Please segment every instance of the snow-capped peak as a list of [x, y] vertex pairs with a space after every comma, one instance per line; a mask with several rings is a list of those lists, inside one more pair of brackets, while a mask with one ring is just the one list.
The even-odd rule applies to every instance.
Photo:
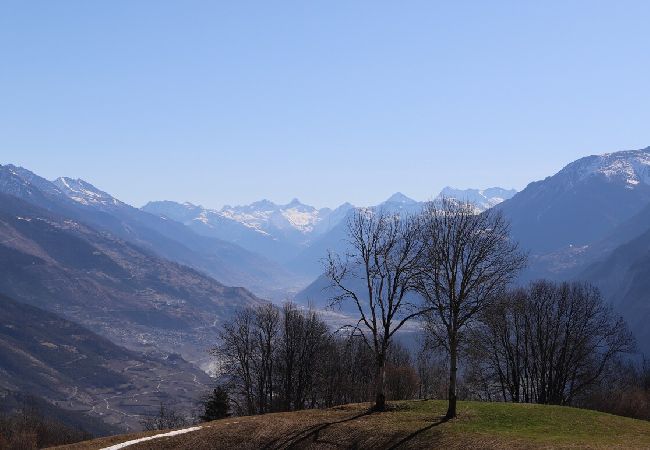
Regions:
[[224, 206], [223, 210], [224, 209], [237, 209], [244, 210], [242, 209], [255, 210], [273, 210], [279, 206], [267, 199], [263, 199], [258, 201], [254, 202], [249, 205], [237, 206], [233, 207], [229, 206]]
[[285, 205], [278, 205], [268, 200], [260, 200], [249, 205], [230, 207], [232, 206], [224, 206], [219, 214], [223, 216], [265, 233], [270, 233], [272, 229], [281, 230], [296, 230], [302, 233], [308, 233], [312, 231], [314, 227], [322, 218], [322, 214], [326, 210], [318, 210], [311, 206], [302, 204], [296, 197], [293, 200]]
[[234, 225], [243, 226], [260, 234], [275, 239], [287, 239], [303, 244], [314, 236], [318, 236], [326, 232], [345, 218], [347, 213], [353, 206], [349, 204], [345, 204], [334, 210], [327, 208], [318, 209], [312, 206], [304, 204], [295, 198], [286, 204], [277, 204], [265, 199], [246, 205], [231, 206], [227, 205], [220, 210], [208, 209], [188, 203], [177, 203], [169, 201], [149, 202], [142, 210], [155, 214], [164, 216], [183, 223], [204, 226], [212, 233], [220, 229], [235, 230]]
[[589, 156], [578, 160], [568, 165], [558, 173], [572, 177], [577, 181], [582, 181], [594, 177], [603, 178], [609, 182], [617, 182], [624, 183], [627, 188], [632, 189], [638, 185], [650, 185], [650, 147], [645, 149], [615, 152]]
[[74, 179], [66, 177], [60, 177], [52, 182], [55, 185], [71, 199], [79, 203], [86, 205], [93, 205], [116, 206], [122, 203], [107, 193], [98, 189], [91, 184], [81, 179]]
[[438, 196], [438, 199], [444, 197], [462, 201], [470, 202], [482, 210], [490, 208], [510, 198], [518, 192], [513, 189], [504, 189], [499, 187], [495, 187], [484, 189], [459, 189], [448, 186], [443, 188]]

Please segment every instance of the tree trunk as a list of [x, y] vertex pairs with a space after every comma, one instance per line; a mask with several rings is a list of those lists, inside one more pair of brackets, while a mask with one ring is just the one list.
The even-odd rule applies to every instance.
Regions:
[[385, 359], [384, 355], [380, 355], [382, 356], [377, 357], [377, 367], [375, 379], [375, 404], [373, 408], [376, 411], [384, 411], [385, 407], [386, 399], [384, 390], [385, 380]]
[[457, 399], [456, 395], [457, 375], [457, 342], [454, 336], [450, 342], [450, 376], [449, 380], [448, 403], [448, 409], [446, 414], [446, 418], [449, 419], [456, 417], [457, 411]]

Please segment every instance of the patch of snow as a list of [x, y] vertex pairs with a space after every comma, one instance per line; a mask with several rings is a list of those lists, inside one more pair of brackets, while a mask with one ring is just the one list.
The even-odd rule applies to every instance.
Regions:
[[196, 427], [192, 427], [155, 435], [127, 441], [111, 446], [102, 448], [101, 450], [116, 450], [124, 448], [132, 445], [157, 439], [165, 437], [170, 437], [188, 433], [200, 430], [203, 427], [199, 426], [194, 426]]
[[282, 210], [282, 214], [293, 227], [305, 233], [311, 232], [313, 229], [315, 224], [322, 220], [318, 210], [306, 211], [295, 208]]
[[94, 205], [117, 206], [121, 204], [121, 202], [108, 194], [100, 190], [83, 180], [79, 179], [75, 180], [64, 177], [60, 177], [52, 182], [72, 200], [84, 205]]
[[567, 166], [563, 171], [576, 174], [578, 180], [584, 180], [593, 176], [598, 176], [603, 177], [608, 181], [613, 182], [618, 181], [626, 184], [628, 188], [633, 188], [641, 184], [650, 185], [650, 149], [645, 150], [625, 151], [592, 156], [581, 159]]
[[438, 196], [438, 198], [446, 197], [465, 202], [466, 201], [471, 203], [481, 210], [486, 210], [514, 196], [517, 191], [513, 189], [509, 190], [496, 187], [484, 189], [458, 189], [448, 186], [443, 188]]

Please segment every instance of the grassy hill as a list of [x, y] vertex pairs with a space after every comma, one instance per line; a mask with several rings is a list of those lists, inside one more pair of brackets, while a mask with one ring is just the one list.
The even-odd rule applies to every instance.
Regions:
[[[198, 430], [175, 436], [160, 438], [126, 447], [130, 449], [219, 449], [340, 448], [434, 448], [457, 449], [474, 448], [497, 449], [544, 448], [650, 448], [650, 422], [641, 421], [588, 410], [554, 406], [498, 403], [460, 402], [458, 418], [447, 422], [441, 420], [446, 404], [442, 401], [406, 401], [393, 403], [390, 411], [382, 413], [367, 413], [368, 404], [357, 404], [328, 409], [232, 418], [206, 423]], [[66, 448], [77, 449], [97, 449], [157, 433], [153, 432], [107, 438], [76, 444]]]

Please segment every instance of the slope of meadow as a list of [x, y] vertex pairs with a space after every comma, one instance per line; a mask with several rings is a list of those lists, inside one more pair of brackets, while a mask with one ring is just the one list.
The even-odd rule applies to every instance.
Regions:
[[[496, 449], [543, 448], [626, 448], [650, 448], [650, 422], [641, 421], [588, 410], [565, 407], [523, 404], [460, 402], [458, 418], [450, 421], [441, 420], [446, 404], [442, 401], [406, 401], [393, 403], [389, 411], [382, 413], [367, 413], [369, 404], [355, 404], [324, 410], [313, 410], [226, 419], [202, 424], [198, 430], [129, 445], [129, 449], [218, 449], [351, 448], [385, 449], [396, 448], [435, 448], [458, 449], [473, 448]], [[104, 448], [161, 432], [150, 432], [124, 436], [118, 436], [80, 443], [66, 448], [83, 450]]]

